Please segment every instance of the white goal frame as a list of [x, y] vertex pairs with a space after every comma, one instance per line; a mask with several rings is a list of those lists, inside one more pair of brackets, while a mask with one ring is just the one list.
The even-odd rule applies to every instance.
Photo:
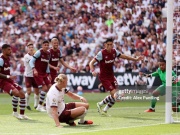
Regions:
[[167, 3], [167, 37], [166, 54], [166, 92], [165, 109], [165, 123], [173, 123], [172, 114], [172, 99], [171, 101], [172, 97], [172, 60], [173, 44], [173, 15], [174, 9], [173, 11], [174, 7], [174, 0], [168, 0]]

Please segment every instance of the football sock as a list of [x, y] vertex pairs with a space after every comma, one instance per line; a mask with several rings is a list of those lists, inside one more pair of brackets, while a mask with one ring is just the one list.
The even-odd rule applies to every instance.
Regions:
[[27, 92], [25, 95], [26, 101], [26, 106], [29, 106], [29, 102], [30, 96]]
[[42, 105], [44, 101], [46, 93], [47, 92], [41, 91], [40, 94], [39, 104]]
[[20, 108], [20, 114], [23, 115], [24, 115], [26, 105], [26, 101], [25, 98], [20, 98], [19, 106]]
[[105, 106], [106, 107], [102, 110], [105, 111], [106, 111], [110, 108], [115, 104], [115, 100], [110, 102]]
[[107, 96], [107, 97], [100, 102], [99, 101], [99, 105], [101, 105], [101, 106], [110, 102], [115, 102], [115, 99], [110, 95]]
[[79, 123], [84, 123], [84, 117], [86, 116], [87, 112], [86, 108], [85, 111], [81, 116], [77, 117], [80, 118]]
[[18, 97], [14, 96], [13, 95], [12, 100], [13, 112], [17, 112], [18, 101]]
[[37, 107], [39, 102], [39, 95], [34, 94], [34, 107]]
[[46, 108], [46, 101], [44, 101], [44, 105], [43, 103], [44, 108]]
[[151, 101], [151, 109], [154, 109], [156, 105], [157, 101], [157, 100], [154, 96], [153, 99]]

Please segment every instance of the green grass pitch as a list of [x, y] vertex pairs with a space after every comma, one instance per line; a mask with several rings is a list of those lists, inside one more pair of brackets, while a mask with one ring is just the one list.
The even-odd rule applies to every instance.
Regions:
[[[163, 97], [160, 97], [160, 101], [157, 103], [156, 112], [154, 113], [144, 113], [144, 110], [148, 108], [150, 104], [150, 100], [138, 100], [117, 102], [108, 112], [112, 117], [103, 117], [98, 114], [96, 107], [96, 103], [104, 98], [108, 93], [85, 93], [83, 96], [87, 99], [90, 104], [90, 108], [86, 117], [86, 119], [90, 119], [93, 120], [94, 124], [89, 126], [78, 125], [74, 127], [71, 127], [65, 124], [61, 124], [65, 127], [61, 128], [56, 128], [53, 119], [49, 118], [49, 116], [45, 113], [39, 112], [33, 109], [32, 111], [26, 110], [26, 115], [33, 119], [31, 120], [18, 120], [12, 116], [11, 97], [6, 94], [0, 94], [0, 135], [59, 135], [63, 134], [82, 135], [142, 135], [180, 135], [180, 124], [164, 124], [165, 114], [165, 106], [164, 102]], [[33, 108], [33, 94], [30, 99], [31, 101], [31, 108]], [[64, 98], [66, 102], [74, 101], [68, 98]], [[138, 94], [137, 96], [143, 96]]]

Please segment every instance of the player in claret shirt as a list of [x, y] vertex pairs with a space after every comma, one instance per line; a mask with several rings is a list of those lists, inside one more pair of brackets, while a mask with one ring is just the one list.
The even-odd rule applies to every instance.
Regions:
[[61, 51], [59, 49], [59, 42], [57, 38], [52, 38], [51, 42], [52, 48], [50, 50], [51, 56], [49, 64], [51, 65], [49, 65], [50, 67], [50, 72], [52, 80], [51, 81], [52, 85], [54, 82], [54, 80], [57, 76], [58, 71], [59, 73], [60, 67], [60, 63], [67, 68], [68, 68], [73, 72], [77, 71], [76, 70], [76, 69], [70, 66], [63, 60]]
[[[124, 94], [119, 94], [119, 90], [117, 93], [117, 84], [118, 86], [115, 76], [114, 78], [114, 73], [113, 69], [115, 58], [121, 58], [129, 60], [138, 61], [143, 59], [143, 57], [141, 56], [134, 58], [133, 57], [122, 54], [120, 52], [113, 48], [113, 40], [114, 39], [110, 38], [103, 43], [104, 47], [105, 48], [98, 52], [98, 53], [92, 60], [89, 64], [91, 71], [92, 75], [94, 76], [98, 75], [97, 74], [94, 69], [94, 65], [97, 61], [99, 64], [100, 70], [99, 77], [100, 81], [107, 91], [110, 91], [110, 95], [105, 98], [100, 102], [97, 103], [98, 112], [103, 115], [107, 115], [107, 110], [113, 106], [115, 104], [116, 100], [120, 99]], [[104, 104], [107, 104], [103, 110], [101, 109]]]
[[[26, 103], [25, 96], [25, 95], [21, 87], [16, 83], [12, 80], [16, 78], [16, 76], [11, 76], [10, 73], [10, 58], [12, 50], [10, 45], [6, 44], [3, 44], [2, 47], [2, 55], [0, 57], [0, 87], [3, 91], [8, 93], [8, 94], [12, 96], [13, 115], [13, 116], [19, 119], [29, 119], [25, 114], [24, 116]], [[20, 113], [19, 115], [17, 111], [18, 102], [19, 100]], [[20, 98], [20, 102], [19, 99], [19, 97]]]
[[50, 53], [48, 50], [49, 50], [49, 42], [45, 40], [42, 44], [42, 48], [37, 51], [33, 56], [29, 63], [30, 63], [30, 67], [32, 68], [34, 76], [35, 81], [38, 86], [38, 88], [41, 88], [40, 96], [39, 101], [39, 103], [36, 109], [37, 110], [42, 112], [46, 111], [43, 105], [45, 98], [47, 92], [51, 86], [51, 77], [49, 67]]

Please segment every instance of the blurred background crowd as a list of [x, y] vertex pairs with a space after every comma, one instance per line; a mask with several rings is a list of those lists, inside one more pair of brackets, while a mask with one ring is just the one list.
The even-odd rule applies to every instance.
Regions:
[[[11, 44], [13, 50], [12, 63], [12, 74], [20, 75], [19, 80], [20, 82], [24, 72], [23, 59], [26, 52], [26, 45], [29, 41], [33, 42], [36, 50], [40, 48], [43, 40], [49, 40], [53, 37], [58, 37], [61, 51], [65, 61], [70, 65], [77, 68], [77, 73], [83, 73], [90, 72], [88, 64], [91, 59], [103, 48], [103, 41], [108, 37], [114, 37], [114, 47], [122, 53], [134, 56], [144, 55], [145, 57], [144, 61], [139, 62], [135, 62], [119, 59], [116, 60], [114, 68], [115, 72], [137, 72], [140, 70], [144, 72], [154, 72], [158, 67], [158, 60], [161, 58], [166, 58], [166, 40], [167, 36], [166, 25], [167, 17], [166, 13], [167, 7], [167, 0], [4, 0], [0, 2], [0, 46], [5, 43]], [[180, 36], [180, 15], [177, 14], [180, 12], [180, 1], [175, 0], [174, 5], [175, 9], [174, 16], [174, 41], [173, 39], [174, 47], [173, 57], [174, 61], [174, 67], [177, 71], [180, 59], [179, 52]], [[68, 73], [71, 71], [62, 67], [60, 72]]]

